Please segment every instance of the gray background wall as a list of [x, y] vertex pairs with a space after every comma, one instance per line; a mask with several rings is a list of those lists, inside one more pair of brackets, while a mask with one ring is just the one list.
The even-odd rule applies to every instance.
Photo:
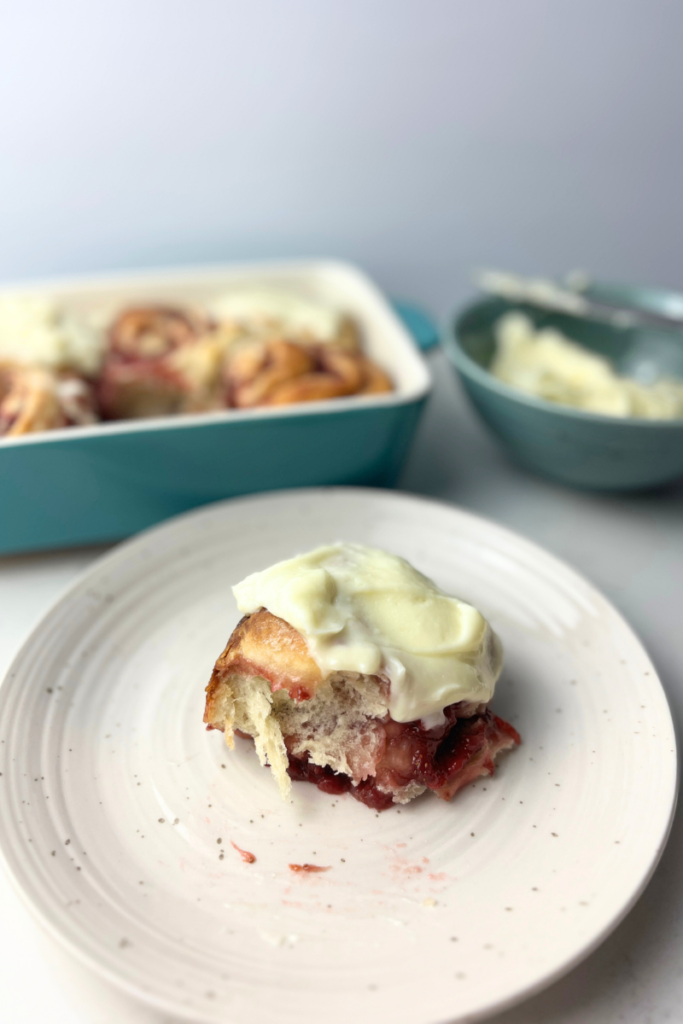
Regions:
[[0, 279], [154, 264], [285, 255], [336, 255], [360, 261], [394, 294], [417, 297], [441, 314], [468, 292], [471, 267], [492, 264], [525, 272], [557, 273], [578, 266], [610, 278], [636, 279], [683, 287], [683, 140], [681, 131], [683, 4], [677, 0], [130, 0], [5, 0], [0, 17]]

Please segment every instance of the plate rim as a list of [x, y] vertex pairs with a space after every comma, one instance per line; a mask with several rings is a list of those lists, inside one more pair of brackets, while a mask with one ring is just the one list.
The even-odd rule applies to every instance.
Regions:
[[[483, 1020], [525, 1002], [568, 974], [587, 958], [614, 932], [640, 899], [657, 869], [672, 829], [678, 799], [680, 776], [677, 734], [667, 693], [656, 667], [638, 633], [614, 604], [590, 579], [567, 562], [534, 541], [491, 518], [446, 500], [408, 491], [367, 487], [333, 486], [291, 488], [239, 496], [210, 503], [172, 517], [114, 545], [111, 550], [99, 556], [64, 587], [36, 621], [13, 658], [0, 683], [0, 724], [4, 715], [13, 678], [44, 625], [91, 577], [115, 562], [126, 559], [152, 537], [174, 530], [185, 522], [215, 515], [221, 508], [244, 504], [341, 494], [379, 498], [419, 506], [435, 506], [483, 525], [567, 573], [602, 600], [618, 622], [631, 636], [649, 665], [652, 682], [658, 685], [668, 717], [674, 756], [671, 794], [667, 820], [653, 847], [648, 867], [624, 904], [573, 956], [509, 996], [495, 999], [462, 1016], [451, 1017], [437, 1024], [461, 1024]], [[100, 978], [144, 1004], [193, 1024], [214, 1024], [214, 1016], [202, 1016], [202, 1010], [179, 1006], [176, 1002], [146, 990], [111, 969], [87, 948], [64, 934], [53, 911], [42, 907], [25, 885], [8, 840], [8, 821], [0, 818], [0, 863], [15, 892], [33, 920], [63, 949]]]

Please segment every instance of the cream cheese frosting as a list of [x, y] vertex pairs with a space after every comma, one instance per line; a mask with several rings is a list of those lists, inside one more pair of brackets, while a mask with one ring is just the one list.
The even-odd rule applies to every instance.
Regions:
[[273, 323], [294, 335], [309, 336], [319, 341], [330, 341], [337, 335], [341, 320], [339, 312], [327, 305], [309, 300], [290, 291], [273, 287], [250, 287], [227, 293], [216, 300], [212, 305], [212, 313], [220, 320], [235, 320], [239, 322], [263, 324]]
[[403, 559], [384, 551], [354, 543], [336, 543], [276, 564], [247, 578], [232, 588], [240, 612], [249, 615], [264, 607], [300, 632], [324, 677], [342, 671], [386, 676], [390, 683], [389, 711], [396, 722], [422, 720], [429, 728], [443, 721], [443, 708], [458, 701], [489, 703], [502, 667], [502, 646], [481, 612], [469, 604], [445, 593]]
[[55, 370], [70, 369], [86, 374], [95, 374], [102, 358], [103, 338], [99, 333], [83, 322], [77, 320], [46, 295], [16, 292], [0, 293], [0, 358], [26, 365], [35, 365]]
[[648, 385], [618, 375], [608, 360], [586, 349], [552, 328], [536, 330], [532, 322], [523, 314], [512, 312], [500, 318], [495, 327], [497, 348], [490, 370], [497, 378], [523, 391], [560, 404], [614, 417], [636, 417], [650, 419], [674, 419], [683, 416], [683, 381], [663, 379]]

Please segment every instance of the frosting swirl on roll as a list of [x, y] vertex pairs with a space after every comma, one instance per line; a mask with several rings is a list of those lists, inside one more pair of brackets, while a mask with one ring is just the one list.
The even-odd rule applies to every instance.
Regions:
[[319, 548], [251, 575], [232, 588], [240, 611], [249, 615], [264, 607], [300, 632], [325, 678], [336, 671], [385, 676], [390, 684], [389, 714], [397, 723], [421, 720], [431, 727], [441, 721], [444, 707], [459, 702], [489, 703], [502, 667], [502, 645], [484, 617], [474, 606], [448, 595], [401, 558], [381, 550], [354, 543], [339, 543]]

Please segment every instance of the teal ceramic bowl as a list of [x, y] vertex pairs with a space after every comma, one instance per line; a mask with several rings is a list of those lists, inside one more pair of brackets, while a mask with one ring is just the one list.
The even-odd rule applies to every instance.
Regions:
[[[522, 311], [538, 326], [554, 326], [589, 349], [610, 359], [620, 373], [638, 377], [663, 375], [683, 377], [683, 332], [665, 329], [619, 329], [492, 298], [486, 298], [471, 304], [458, 316], [443, 340], [444, 348], [475, 408], [509, 454], [524, 466], [547, 477], [575, 487], [605, 491], [625, 491], [657, 487], [683, 477], [683, 420], [670, 421], [607, 417], [551, 403], [516, 390], [495, 378], [488, 370], [495, 350], [493, 327], [498, 318], [513, 308]], [[683, 309], [683, 296], [654, 289], [594, 284], [588, 294], [662, 312]]]

